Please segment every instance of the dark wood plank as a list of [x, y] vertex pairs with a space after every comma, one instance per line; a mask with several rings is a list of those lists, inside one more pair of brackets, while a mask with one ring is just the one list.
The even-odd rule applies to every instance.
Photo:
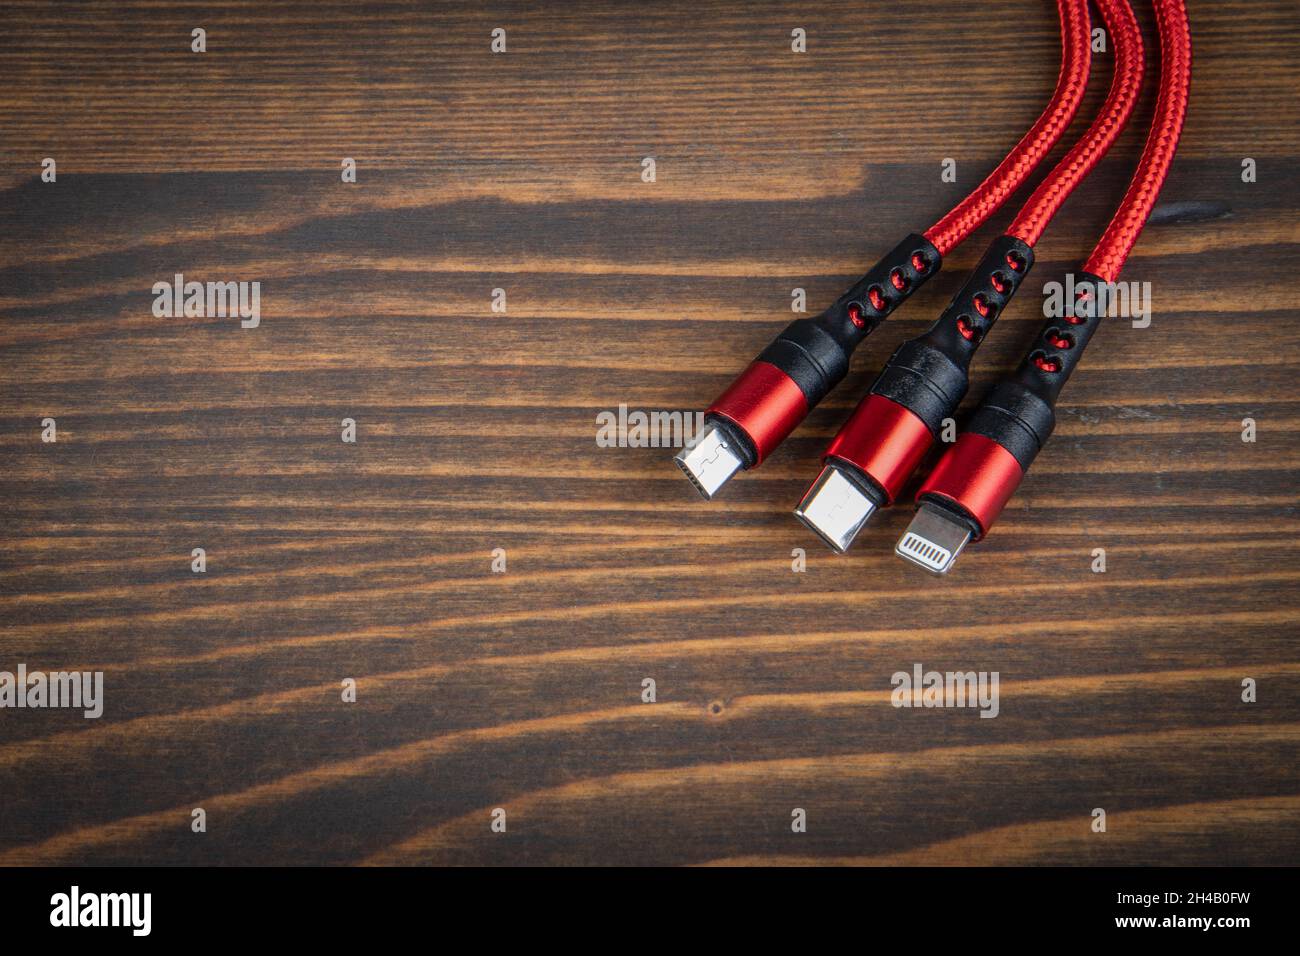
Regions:
[[[831, 436], [892, 348], [930, 322], [1011, 210], [1002, 211], [862, 351], [847, 382], [766, 465], [708, 504], [695, 499], [662, 450], [597, 448], [595, 421], [603, 409], [699, 409], [788, 318], [793, 286], [817, 309], [905, 232], [925, 228], [992, 167], [1050, 93], [1057, 49], [1051, 5], [999, 2], [907, 8], [840, 0], [784, 4], [380, 4], [34, 5], [0, 2], [0, 500], [0, 670], [104, 670], [107, 704], [99, 721], [61, 710], [0, 710], [0, 863], [1294, 863], [1300, 838], [1297, 484], [1300, 414], [1294, 277], [1300, 265], [1300, 122], [1293, 104], [1300, 40], [1288, 2], [1193, 4], [1195, 90], [1179, 161], [1125, 276], [1153, 285], [1152, 326], [1110, 325], [1064, 394], [1058, 431], [993, 534], [942, 581], [908, 571], [889, 552], [908, 515], [894, 510], [844, 559], [824, 553], [789, 514]], [[1011, 367], [1040, 314], [1039, 290], [1085, 255], [1126, 183], [1151, 109], [1147, 96], [1132, 127], [1042, 241], [1034, 277], [980, 354], [972, 396]], [[1000, 672], [1001, 714], [892, 708], [889, 676], [914, 665]], [[262, 323], [153, 317], [151, 287], [174, 275], [262, 282]], [[1088, 104], [1098, 104], [1109, 70], [1100, 56]], [[192, 27], [208, 29], [209, 53], [188, 52]], [[508, 54], [488, 52], [494, 26], [508, 29]], [[795, 26], [809, 31], [809, 53], [788, 52]], [[791, 808], [808, 809], [808, 833], [790, 833]], [[342, 157], [358, 159], [359, 182], [340, 182]], [[942, 158], [958, 160], [958, 183], [939, 182]], [[43, 417], [58, 419], [58, 443], [40, 442]], [[58, 182], [39, 182], [44, 156], [58, 160]], [[1090, 832], [1092, 808], [1108, 810], [1108, 833]], [[508, 810], [507, 834], [489, 832], [494, 807]], [[642, 157], [657, 158], [658, 182], [640, 181]], [[358, 421], [357, 444], [339, 441], [343, 417]], [[191, 548], [207, 549], [207, 573], [190, 572]], [[208, 811], [208, 833], [190, 832], [192, 808]], [[508, 573], [490, 572], [493, 548], [507, 549]], [[1242, 158], [1258, 161], [1259, 182], [1241, 182]], [[508, 313], [490, 311], [494, 287], [507, 289]], [[1241, 702], [1242, 679], [1258, 681], [1258, 703]], [[793, 548], [807, 548], [807, 572], [791, 572]], [[640, 701], [644, 677], [657, 680], [657, 703]], [[347, 677], [359, 681], [356, 704], [339, 699]], [[1245, 417], [1257, 420], [1258, 442], [1240, 441]]]

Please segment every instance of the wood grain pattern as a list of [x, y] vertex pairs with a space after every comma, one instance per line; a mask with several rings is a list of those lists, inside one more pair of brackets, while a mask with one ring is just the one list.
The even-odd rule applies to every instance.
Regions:
[[[1286, 863], [1300, 858], [1300, 732], [1297, 271], [1300, 266], [1300, 120], [1294, 107], [1300, 39], [1292, 3], [1191, 3], [1197, 68], [1180, 159], [1125, 277], [1153, 285], [1152, 326], [1110, 325], [1063, 396], [1059, 429], [995, 531], [943, 581], [908, 571], [889, 552], [908, 515], [888, 512], [848, 558], [826, 554], [790, 516], [823, 447], [891, 349], [934, 318], [1011, 209], [970, 240], [861, 353], [847, 382], [764, 467], [704, 504], [657, 449], [598, 449], [594, 416], [604, 409], [699, 409], [788, 319], [793, 286], [819, 309], [905, 232], [925, 228], [980, 178], [1034, 117], [1055, 79], [1056, 31], [1049, 3], [892, 5], [844, 0], [764, 4], [219, 4], [180, 9], [151, 3], [0, 4], [0, 495], [0, 668], [104, 670], [106, 714], [0, 709], [0, 863]], [[1148, 95], [1132, 128], [1042, 241], [1034, 277], [980, 354], [972, 396], [1012, 366], [1038, 316], [1040, 286], [1078, 263], [1123, 190], [1151, 111]], [[1000, 672], [1001, 714], [892, 708], [889, 676], [913, 666]], [[152, 284], [179, 272], [194, 280], [260, 280], [262, 321], [154, 318]], [[1099, 103], [1109, 64], [1100, 56], [1088, 102]], [[508, 54], [488, 53], [494, 26], [508, 29]], [[208, 30], [208, 53], [188, 52], [192, 27]], [[808, 30], [809, 53], [788, 52], [794, 26]], [[339, 182], [342, 157], [357, 158], [359, 182]], [[958, 183], [938, 182], [942, 158], [958, 160]], [[488, 831], [492, 808], [507, 808], [507, 834]], [[791, 833], [791, 808], [808, 809], [808, 833]], [[1089, 832], [1092, 808], [1108, 810], [1108, 833]], [[808, 548], [807, 573], [791, 573], [791, 549]], [[43, 417], [57, 418], [58, 443], [40, 442]], [[38, 180], [44, 156], [58, 160], [57, 183]], [[642, 157], [657, 158], [658, 182], [640, 181]], [[357, 444], [339, 441], [343, 417], [358, 421]], [[191, 548], [207, 549], [207, 573], [190, 572]], [[507, 549], [508, 573], [490, 573], [492, 549]], [[192, 808], [208, 811], [208, 833], [190, 832]], [[1242, 157], [1258, 161], [1259, 182], [1241, 182]], [[508, 314], [491, 313], [494, 287], [508, 290]], [[642, 678], [657, 680], [657, 703], [640, 702]], [[1258, 681], [1258, 703], [1240, 701], [1244, 677]], [[1257, 420], [1258, 442], [1240, 441], [1244, 417]], [[355, 705], [339, 698], [346, 677], [359, 681]], [[1107, 550], [1107, 573], [1089, 570], [1096, 547]]]

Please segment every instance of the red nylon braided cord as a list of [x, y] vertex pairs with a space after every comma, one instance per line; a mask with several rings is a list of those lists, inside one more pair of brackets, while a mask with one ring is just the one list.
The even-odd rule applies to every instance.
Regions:
[[1055, 144], [1073, 119], [1086, 89], [1090, 63], [1089, 22], [1086, 0], [1056, 0], [1061, 27], [1062, 61], [1055, 91], [1046, 108], [1031, 128], [995, 170], [957, 206], [926, 232], [925, 237], [945, 256], [991, 215], [1024, 181]]
[[1161, 62], [1159, 88], [1152, 125], [1135, 173], [1128, 189], [1108, 227], [1084, 265], [1083, 270], [1109, 282], [1115, 281], [1144, 226], [1156, 201], [1176, 151], [1187, 108], [1191, 67], [1191, 42], [1185, 7], [1182, 0], [1155, 0], [1154, 4], [1160, 40]]
[[1069, 195], [1106, 154], [1129, 120], [1142, 85], [1144, 66], [1143, 48], [1140, 29], [1128, 0], [1095, 0], [1112, 41], [1115, 63], [1110, 89], [1099, 113], [1084, 135], [1050, 172], [1022, 208], [1006, 233], [1033, 246]]

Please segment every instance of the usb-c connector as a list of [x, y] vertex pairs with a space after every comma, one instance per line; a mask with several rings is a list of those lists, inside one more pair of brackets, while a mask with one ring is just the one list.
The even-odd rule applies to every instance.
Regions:
[[795, 516], [805, 525], [817, 534], [837, 553], [844, 553], [850, 546], [854, 538], [879, 506], [856, 481], [851, 479], [845, 470], [832, 463], [825, 467], [794, 511]]

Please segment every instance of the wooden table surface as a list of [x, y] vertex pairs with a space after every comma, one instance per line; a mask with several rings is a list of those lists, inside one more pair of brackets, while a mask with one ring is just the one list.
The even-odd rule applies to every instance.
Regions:
[[[817, 312], [907, 232], [924, 230], [991, 169], [1042, 107], [1055, 79], [1059, 43], [1050, 3], [601, 3], [560, 4], [0, 4], [0, 671], [103, 671], [105, 712], [0, 709], [0, 863], [1284, 863], [1300, 858], [1297, 506], [1300, 28], [1289, 0], [1191, 4], [1196, 59], [1190, 115], [1176, 166], [1124, 278], [1152, 284], [1151, 327], [1111, 322], [1064, 393], [1058, 430], [993, 533], [937, 580], [891, 555], [908, 509], [887, 512], [845, 558], [827, 553], [790, 515], [835, 430], [895, 345], [929, 324], [1013, 210], [1002, 210], [859, 353], [849, 378], [765, 466], [704, 503], [658, 448], [598, 448], [600, 411], [701, 409], [789, 318], [794, 287]], [[1118, 200], [1144, 138], [1150, 95], [1127, 134], [1041, 242], [1036, 271], [979, 356], [972, 396], [1011, 367], [1041, 317], [1041, 286], [1077, 265]], [[891, 674], [923, 668], [1000, 673], [1000, 713], [891, 707]], [[260, 281], [261, 319], [154, 317], [152, 286], [179, 272], [194, 281]], [[1098, 55], [1087, 109], [1100, 103], [1111, 59]], [[791, 52], [792, 29], [806, 29], [807, 53]]]

